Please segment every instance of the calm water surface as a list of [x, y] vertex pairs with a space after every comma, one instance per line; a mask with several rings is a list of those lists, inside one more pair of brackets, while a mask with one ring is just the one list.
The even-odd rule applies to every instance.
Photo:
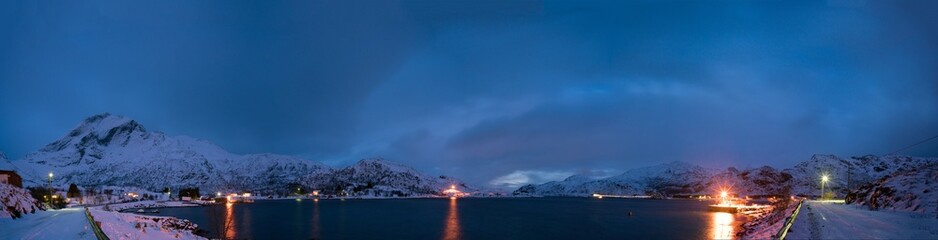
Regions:
[[191, 220], [207, 231], [209, 236], [243, 239], [715, 239], [730, 239], [737, 220], [731, 214], [706, 212], [707, 202], [688, 200], [606, 199], [584, 198], [502, 198], [480, 199], [465, 198], [456, 200], [439, 199], [331, 200], [266, 200], [248, 204], [219, 205], [209, 207], [167, 208], [155, 215], [172, 216]]

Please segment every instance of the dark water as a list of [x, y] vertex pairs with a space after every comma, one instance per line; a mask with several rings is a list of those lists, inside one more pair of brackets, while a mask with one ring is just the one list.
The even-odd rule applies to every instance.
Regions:
[[[268, 200], [247, 204], [219, 205], [212, 207], [172, 208], [162, 209], [158, 215], [173, 216], [191, 220], [207, 231], [209, 236], [245, 239], [701, 239], [728, 238], [737, 222], [731, 214], [706, 212], [707, 202], [689, 200], [606, 199], [584, 198], [503, 198], [481, 199], [464, 198], [456, 200], [446, 199], [324, 200]], [[231, 223], [228, 228], [224, 228], [225, 221]]]

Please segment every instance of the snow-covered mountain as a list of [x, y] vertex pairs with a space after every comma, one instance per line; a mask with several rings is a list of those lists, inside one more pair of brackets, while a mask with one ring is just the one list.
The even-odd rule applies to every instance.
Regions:
[[876, 156], [870, 155], [845, 159], [830, 155], [814, 155], [811, 159], [781, 171], [769, 166], [739, 170], [733, 167], [720, 171], [712, 170], [681, 162], [675, 162], [630, 170], [620, 175], [602, 179], [590, 179], [578, 176], [574, 176], [562, 181], [549, 182], [545, 184], [524, 186], [513, 192], [518, 195], [563, 196], [587, 196], [594, 193], [622, 195], [658, 195], [669, 196], [691, 194], [713, 194], [722, 188], [727, 188], [740, 195], [820, 195], [821, 175], [828, 175], [830, 180], [824, 186], [840, 198], [848, 194], [848, 189], [855, 189], [860, 186], [893, 174], [905, 172], [936, 162], [935, 158], [924, 158], [901, 156]]
[[526, 185], [513, 192], [517, 195], [566, 196], [586, 196], [596, 193], [619, 195], [658, 195], [693, 194], [707, 191], [708, 181], [714, 174], [715, 170], [709, 169], [683, 162], [673, 162], [664, 164], [633, 169], [619, 175], [601, 179], [591, 179], [581, 176], [572, 176], [562, 181], [554, 181], [538, 185]]
[[[189, 187], [199, 187], [204, 190], [215, 191], [254, 191], [265, 192], [288, 191], [288, 186], [301, 182], [312, 185], [324, 184], [311, 179], [338, 179], [353, 185], [370, 181], [383, 184], [387, 182], [388, 188], [425, 190], [430, 186], [424, 176], [409, 168], [388, 163], [386, 168], [372, 167], [368, 164], [381, 161], [364, 161], [351, 167], [337, 170], [317, 162], [288, 156], [272, 154], [260, 154], [240, 155], [231, 153], [209, 142], [184, 136], [168, 136], [160, 132], [149, 131], [132, 119], [105, 113], [89, 117], [66, 135], [37, 151], [26, 155], [23, 160], [13, 161], [21, 169], [25, 184], [30, 185], [47, 184], [49, 171], [54, 173], [53, 184], [59, 186], [74, 183], [81, 186], [121, 186], [138, 187], [153, 191], [160, 191], [167, 187], [174, 189]], [[394, 176], [421, 176], [416, 178], [395, 179]]]
[[441, 194], [444, 190], [456, 185], [461, 191], [474, 193], [477, 189], [467, 185], [460, 180], [444, 176], [437, 177], [426, 175], [406, 166], [378, 158], [375, 159], [365, 159], [345, 168], [325, 170], [319, 173], [305, 176], [301, 181], [303, 185], [315, 190], [319, 190], [326, 194], [345, 194], [363, 196], [400, 196], [433, 195]]

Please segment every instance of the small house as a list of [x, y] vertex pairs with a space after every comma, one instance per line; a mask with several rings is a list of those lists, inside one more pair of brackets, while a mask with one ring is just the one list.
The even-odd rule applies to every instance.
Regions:
[[23, 187], [22, 183], [22, 179], [20, 175], [18, 175], [15, 171], [7, 170], [0, 170], [0, 183], [8, 184], [21, 188]]

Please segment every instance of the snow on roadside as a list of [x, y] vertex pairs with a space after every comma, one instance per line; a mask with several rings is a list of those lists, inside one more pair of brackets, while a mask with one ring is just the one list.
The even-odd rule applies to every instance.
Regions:
[[183, 220], [171, 217], [156, 217], [100, 210], [101, 209], [91, 209], [90, 211], [96, 221], [101, 222], [101, 228], [104, 233], [112, 239], [206, 239], [193, 233], [196, 229], [197, 225], [187, 220]]
[[140, 208], [152, 208], [175, 207], [180, 207], [201, 206], [197, 204], [179, 201], [155, 201], [150, 200], [146, 201], [138, 201], [121, 203], [109, 204], [104, 205], [100, 206], [92, 207], [92, 209], [96, 209], [110, 211], [122, 211], [127, 209]]
[[774, 204], [764, 212], [757, 215], [751, 220], [743, 224], [738, 234], [743, 239], [772, 239], [775, 234], [781, 229], [787, 217], [791, 215], [799, 203], [797, 200], [790, 200], [788, 201], [780, 201]]

